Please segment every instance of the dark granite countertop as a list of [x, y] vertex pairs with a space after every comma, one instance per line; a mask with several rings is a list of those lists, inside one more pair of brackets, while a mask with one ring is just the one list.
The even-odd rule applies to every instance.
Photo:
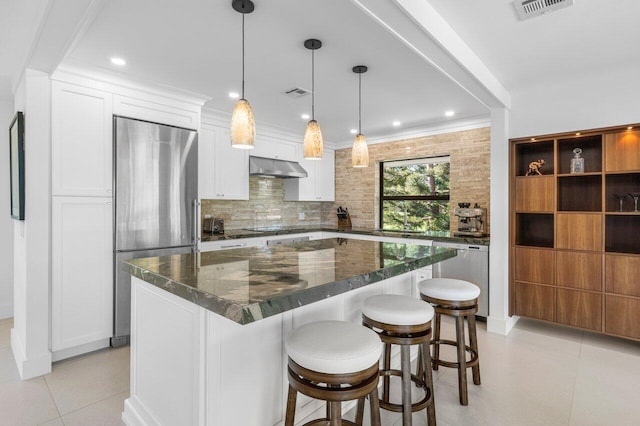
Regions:
[[337, 232], [366, 235], [429, 240], [465, 244], [490, 245], [490, 237], [473, 237], [469, 236], [461, 237], [453, 237], [449, 231], [432, 231], [420, 232], [410, 231], [406, 232], [402, 231], [394, 231], [363, 228], [354, 228], [347, 230], [340, 229], [328, 226], [318, 225], [312, 225], [305, 227], [294, 227], [243, 229], [235, 229], [225, 230], [225, 234], [211, 234], [207, 233], [202, 235], [202, 242], [226, 240], [244, 238], [263, 237], [292, 234], [315, 232]]
[[456, 253], [455, 249], [339, 238], [333, 238], [289, 244], [146, 258], [125, 262], [130, 274], [240, 324], [246, 324], [343, 293], [454, 257]]

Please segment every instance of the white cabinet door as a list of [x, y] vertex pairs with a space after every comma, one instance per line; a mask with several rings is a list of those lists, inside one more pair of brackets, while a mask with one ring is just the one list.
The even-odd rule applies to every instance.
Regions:
[[97, 196], [111, 196], [112, 192], [112, 94], [58, 81], [52, 81], [52, 195]]
[[249, 167], [247, 150], [238, 149], [231, 146], [228, 129], [203, 125], [199, 137], [199, 190], [201, 199], [249, 200]]
[[335, 201], [335, 159], [334, 150], [330, 149], [325, 149], [323, 153], [323, 158], [317, 164], [318, 173], [318, 178], [316, 182], [316, 196], [320, 198], [321, 201]]
[[112, 273], [113, 267], [112, 202], [108, 199], [95, 197], [53, 197], [52, 202], [52, 351], [58, 351], [112, 337], [113, 285]]
[[284, 201], [335, 201], [335, 165], [334, 150], [329, 149], [325, 149], [323, 153], [323, 158], [319, 160], [305, 160], [303, 156], [303, 148], [301, 144], [297, 148], [297, 160], [308, 173], [308, 178], [290, 179], [285, 180], [285, 188]]
[[249, 155], [259, 157], [276, 159], [290, 161], [296, 161], [296, 148], [297, 144], [276, 139], [269, 137], [262, 137], [258, 136], [256, 139], [254, 148], [250, 150]]

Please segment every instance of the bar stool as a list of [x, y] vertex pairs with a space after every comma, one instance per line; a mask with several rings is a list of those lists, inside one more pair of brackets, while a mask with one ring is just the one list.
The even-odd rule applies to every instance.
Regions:
[[[432, 307], [418, 299], [401, 295], [377, 295], [365, 299], [362, 311], [363, 325], [372, 329], [377, 333], [384, 344], [383, 367], [380, 373], [383, 379], [383, 391], [380, 403], [381, 408], [396, 412], [403, 412], [403, 426], [411, 425], [413, 412], [426, 408], [429, 425], [436, 425], [432, 374], [430, 366], [430, 357], [429, 344], [431, 337], [431, 321], [435, 312]], [[389, 402], [389, 382], [390, 376], [400, 376], [402, 383], [402, 405]], [[410, 362], [410, 345], [419, 345], [419, 351], [421, 355], [417, 358], [424, 364], [418, 370], [425, 373], [412, 374]], [[401, 351], [401, 370], [390, 369], [391, 345], [400, 345]], [[424, 389], [425, 395], [421, 400], [412, 404], [411, 389], [411, 382]]]
[[[432, 359], [433, 369], [437, 370], [439, 365], [458, 369], [459, 399], [461, 405], [468, 405], [467, 377], [466, 368], [472, 368], [473, 384], [481, 385], [475, 316], [478, 310], [478, 298], [480, 294], [480, 288], [472, 283], [462, 280], [447, 278], [433, 278], [419, 282], [419, 288], [422, 299], [432, 305], [435, 310], [434, 332], [433, 339], [431, 343], [434, 347]], [[441, 315], [447, 315], [455, 317], [456, 329], [456, 341], [441, 339], [440, 335]], [[457, 362], [445, 361], [440, 358], [440, 348], [441, 344], [455, 346], [457, 350]], [[466, 345], [464, 325], [465, 317], [467, 319], [469, 338], [469, 345]], [[467, 361], [467, 351], [470, 357]]]
[[[371, 425], [380, 426], [380, 417], [377, 387], [379, 380], [379, 360], [381, 353], [381, 347], [379, 339], [375, 333], [357, 324], [340, 321], [321, 321], [304, 325], [291, 331], [286, 340], [285, 345], [288, 356], [288, 369], [289, 387], [285, 421], [285, 426], [294, 426], [297, 391], [312, 398], [327, 401], [327, 417], [310, 421], [304, 426], [317, 425], [337, 426], [342, 425], [362, 425], [365, 397], [370, 396]], [[357, 414], [355, 423], [342, 419], [341, 402], [359, 399]]]

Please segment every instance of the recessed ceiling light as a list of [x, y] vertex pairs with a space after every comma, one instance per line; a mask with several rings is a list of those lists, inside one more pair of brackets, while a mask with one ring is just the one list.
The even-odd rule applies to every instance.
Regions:
[[357, 129], [351, 129], [350, 132], [352, 134], [356, 134], [358, 132]]
[[398, 127], [402, 124], [401, 122], [396, 120], [397, 121], [393, 121], [392, 124], [394, 127]]
[[310, 118], [310, 115], [306, 113], [305, 113], [301, 115], [301, 118], [306, 120]]
[[126, 65], [126, 61], [124, 59], [117, 57], [111, 57], [110, 59], [111, 63], [118, 66], [122, 66]]
[[229, 92], [228, 94], [229, 98], [234, 99], [238, 99], [240, 95], [238, 94], [240, 93], [234, 92]]
[[454, 116], [455, 115], [455, 111], [451, 110], [449, 110], [445, 112], [445, 116], [448, 117]]

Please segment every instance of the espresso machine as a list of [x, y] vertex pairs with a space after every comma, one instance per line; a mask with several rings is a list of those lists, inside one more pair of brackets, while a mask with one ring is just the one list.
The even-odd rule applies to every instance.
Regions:
[[458, 217], [458, 231], [454, 231], [453, 236], [459, 236], [487, 237], [485, 230], [486, 228], [486, 208], [480, 208], [477, 202], [473, 208], [469, 207], [471, 203], [458, 203], [459, 207], [454, 209], [454, 215]]

